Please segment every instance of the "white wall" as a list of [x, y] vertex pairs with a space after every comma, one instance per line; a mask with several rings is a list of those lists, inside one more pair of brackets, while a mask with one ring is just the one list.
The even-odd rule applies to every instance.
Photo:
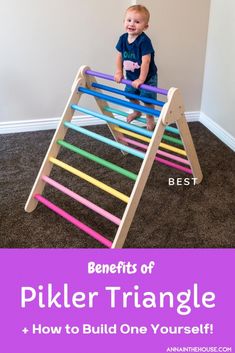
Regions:
[[202, 101], [201, 109], [204, 114], [211, 119], [234, 137], [235, 137], [235, 125], [234, 121], [235, 117], [235, 35], [235, 0], [212, 0], [211, 3], [207, 50]]
[[132, 3], [127, 0], [47, 0], [0, 0], [0, 40], [1, 46], [0, 69], [0, 121], [4, 122], [8, 121], [59, 117], [63, 111], [74, 78], [78, 68], [84, 64], [89, 65], [95, 70], [111, 74], [114, 70], [115, 45], [118, 37], [122, 31], [122, 21], [124, 9]]
[[[234, 136], [235, 132], [234, 116], [235, 106], [233, 94], [235, 77], [234, 63], [235, 59], [235, 0], [211, 0], [211, 6], [208, 45], [207, 41], [207, 32], [210, 7], [210, 0], [143, 0], [139, 1], [123, 0], [0, 0], [0, 39], [1, 47], [0, 70], [0, 122], [4, 123], [26, 120], [49, 119], [61, 115], [68, 97], [73, 79], [80, 65], [87, 64], [96, 70], [112, 74], [114, 70], [115, 46], [117, 39], [123, 31], [123, 15], [126, 8], [133, 3], [141, 3], [147, 6], [151, 13], [150, 28], [148, 32], [156, 49], [156, 57], [159, 70], [160, 84], [164, 89], [175, 85], [183, 91], [186, 111], [197, 111], [201, 110], [221, 127]], [[204, 70], [205, 70], [203, 96], [202, 91]], [[206, 66], [204, 60], [207, 47]], [[87, 103], [93, 108], [92, 100]]]
[[164, 88], [168, 88], [172, 86], [180, 88], [184, 98], [186, 111], [199, 111], [201, 104], [201, 98], [204, 68], [205, 60], [210, 0], [163, 0], [159, 1], [149, 0], [142, 0], [136, 2], [146, 6], [150, 11], [151, 15], [150, 26], [148, 32], [156, 50], [156, 59], [159, 69], [160, 86]]
[[[114, 71], [115, 44], [119, 35], [123, 30], [122, 20], [125, 9], [136, 1], [120, 0], [20, 0], [0, 0], [0, 35], [1, 49], [0, 72], [0, 121], [4, 122], [37, 119], [46, 119], [60, 116], [68, 96], [72, 81], [79, 66], [83, 64], [88, 64], [94, 69], [109, 73]], [[199, 110], [200, 106], [201, 90], [207, 29], [208, 9], [209, 0], [179, 0], [175, 2], [171, 0], [146, 0], [141, 2], [151, 10], [151, 26], [149, 31], [157, 51], [157, 59], [160, 75], [160, 84], [164, 89], [174, 85], [181, 88], [185, 97], [186, 110]], [[93, 107], [89, 99], [88, 104]]]

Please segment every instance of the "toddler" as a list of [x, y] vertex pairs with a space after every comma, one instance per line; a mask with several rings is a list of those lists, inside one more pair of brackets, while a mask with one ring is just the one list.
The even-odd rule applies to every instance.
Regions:
[[[123, 76], [123, 69], [125, 70], [127, 79], [133, 81], [131, 86], [127, 85], [125, 91], [129, 93], [135, 94], [141, 97], [146, 97], [156, 99], [156, 93], [140, 89], [139, 86], [144, 83], [153, 86], [157, 87], [157, 68], [154, 61], [154, 50], [150, 38], [143, 32], [148, 28], [148, 24], [150, 16], [149, 12], [146, 7], [139, 5], [133, 5], [126, 10], [124, 22], [125, 33], [120, 37], [116, 47], [117, 51], [118, 51], [116, 59], [116, 69], [114, 79], [119, 84]], [[147, 130], [154, 130], [154, 118], [152, 115], [146, 114], [147, 122]], [[141, 115], [142, 114], [135, 110], [130, 114], [128, 115], [127, 120], [129, 123]], [[129, 100], [133, 103], [139, 104], [139, 100], [135, 99]], [[144, 104], [150, 108], [154, 108], [153, 104], [148, 104]]]

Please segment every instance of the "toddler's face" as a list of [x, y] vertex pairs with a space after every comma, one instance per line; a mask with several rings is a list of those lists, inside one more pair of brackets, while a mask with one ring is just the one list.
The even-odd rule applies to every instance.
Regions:
[[141, 34], [144, 30], [148, 28], [148, 24], [146, 20], [146, 17], [141, 13], [134, 11], [127, 11], [124, 21], [124, 27], [126, 31], [128, 34], [137, 35]]

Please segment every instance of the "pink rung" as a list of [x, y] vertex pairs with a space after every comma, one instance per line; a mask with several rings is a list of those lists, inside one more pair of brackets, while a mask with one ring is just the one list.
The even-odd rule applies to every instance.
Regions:
[[[189, 168], [187, 168], [177, 164], [161, 158], [159, 157], [155, 157], [155, 160], [163, 164], [167, 165], [171, 167], [185, 172], [191, 174], [193, 174], [191, 169]], [[121, 140], [130, 143], [134, 145], [143, 149], [147, 149], [148, 147], [148, 146], [137, 141], [124, 137], [119, 139]], [[177, 160], [184, 160], [183, 159], [174, 155], [158, 150], [157, 154], [166, 156], [169, 158], [176, 159], [171, 156], [177, 157]]]
[[[189, 161], [185, 159], [172, 154], [166, 152], [161, 150], [158, 150], [157, 153], [158, 154], [166, 157], [177, 161], [184, 164], [190, 165], [190, 163]], [[144, 144], [134, 140], [124, 137], [119, 139], [121, 140], [128, 143], [132, 144], [143, 149], [147, 150], [148, 146], [149, 145]]]
[[70, 222], [83, 231], [89, 235], [97, 240], [104, 245], [110, 248], [112, 246], [112, 242], [107, 239], [100, 234], [95, 231], [72, 216], [62, 209], [58, 207], [42, 196], [42, 195], [37, 194], [33, 197], [36, 199], [54, 212]]
[[101, 215], [112, 222], [118, 225], [120, 224], [121, 220], [121, 219], [112, 214], [100, 207], [86, 199], [67, 188], [62, 185], [54, 180], [46, 176], [42, 176], [42, 180], [54, 187], [65, 194], [69, 196], [82, 204], [91, 209], [95, 212]]
[[182, 166], [169, 161], [158, 157], [155, 157], [155, 160], [161, 163], [169, 166], [176, 169], [183, 171], [187, 173], [192, 174], [192, 170], [188, 168]]

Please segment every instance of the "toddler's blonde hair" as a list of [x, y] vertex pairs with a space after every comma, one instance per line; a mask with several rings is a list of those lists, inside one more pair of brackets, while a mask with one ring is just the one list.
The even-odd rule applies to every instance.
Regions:
[[134, 11], [140, 13], [144, 15], [146, 19], [147, 24], [148, 23], [150, 18], [150, 14], [148, 10], [145, 6], [141, 5], [133, 5], [129, 7], [128, 7], [126, 11], [126, 13], [129, 11]]

